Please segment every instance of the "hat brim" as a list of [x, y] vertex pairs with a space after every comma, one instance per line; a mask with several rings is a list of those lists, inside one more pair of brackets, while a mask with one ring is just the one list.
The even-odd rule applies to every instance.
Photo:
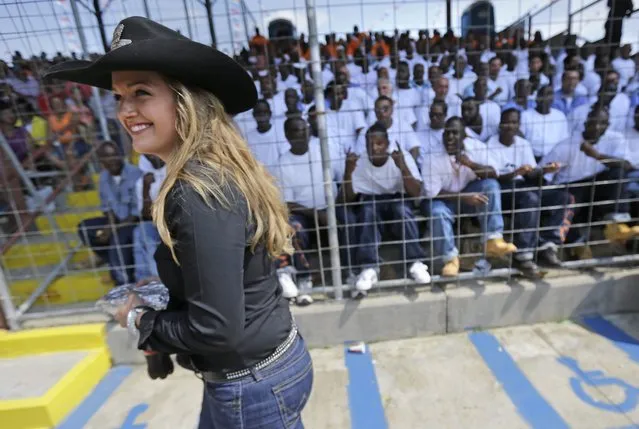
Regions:
[[196, 86], [211, 92], [221, 100], [228, 114], [234, 115], [251, 109], [257, 101], [257, 93], [255, 85], [248, 73], [233, 59], [211, 47], [189, 40], [155, 38], [135, 42], [110, 51], [94, 62], [80, 60], [68, 61], [54, 66], [47, 71], [45, 76], [112, 90], [112, 80], [111, 73], [115, 71], [154, 71], [175, 79], [188, 86]]

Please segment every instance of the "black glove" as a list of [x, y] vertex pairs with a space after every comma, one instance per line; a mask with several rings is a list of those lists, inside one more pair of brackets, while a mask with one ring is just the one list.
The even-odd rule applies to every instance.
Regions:
[[155, 380], [156, 378], [164, 379], [174, 371], [174, 366], [173, 362], [168, 354], [158, 353], [149, 354], [145, 353], [145, 357], [147, 362], [147, 371], [150, 378]]

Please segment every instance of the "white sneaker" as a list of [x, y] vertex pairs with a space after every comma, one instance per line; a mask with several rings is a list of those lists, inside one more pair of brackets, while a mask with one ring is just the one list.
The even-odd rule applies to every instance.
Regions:
[[280, 285], [282, 288], [283, 296], [287, 299], [291, 299], [297, 297], [299, 293], [297, 286], [293, 280], [292, 275], [288, 272], [278, 272], [278, 278]]
[[367, 268], [362, 271], [357, 278], [355, 286], [358, 291], [365, 292], [371, 289], [374, 284], [378, 282], [378, 278], [377, 271], [372, 268]]
[[431, 282], [431, 277], [428, 271], [428, 266], [418, 261], [412, 264], [409, 270], [409, 272], [414, 281], [420, 284], [427, 284]]
[[313, 303], [313, 299], [310, 293], [313, 286], [312, 279], [308, 277], [301, 280], [298, 280], [298, 284], [299, 294], [296, 299], [297, 306], [304, 306], [309, 305]]

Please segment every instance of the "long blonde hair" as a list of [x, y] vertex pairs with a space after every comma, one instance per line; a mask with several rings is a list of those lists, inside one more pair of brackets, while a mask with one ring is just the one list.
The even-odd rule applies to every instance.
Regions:
[[177, 262], [173, 242], [165, 218], [165, 202], [168, 194], [178, 180], [186, 181], [209, 205], [212, 198], [229, 209], [231, 202], [225, 197], [224, 188], [230, 183], [237, 187], [246, 200], [250, 222], [255, 226], [250, 246], [253, 252], [258, 244], [263, 244], [269, 255], [275, 258], [284, 253], [292, 253], [291, 237], [294, 232], [288, 223], [288, 211], [273, 178], [253, 156], [246, 142], [241, 136], [218, 98], [210, 92], [196, 88], [190, 88], [179, 82], [169, 80], [169, 85], [176, 95], [177, 114], [176, 127], [179, 141], [167, 164], [167, 174], [153, 206], [153, 218], [162, 241], [170, 248], [173, 258]]

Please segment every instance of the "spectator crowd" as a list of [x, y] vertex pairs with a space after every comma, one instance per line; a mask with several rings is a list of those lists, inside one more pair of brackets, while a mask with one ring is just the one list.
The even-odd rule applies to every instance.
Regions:
[[[257, 32], [248, 49], [236, 56], [253, 78], [260, 98], [253, 110], [236, 116], [234, 121], [253, 152], [280, 187], [289, 208], [296, 252], [277, 259], [278, 277], [285, 296], [305, 305], [313, 302], [309, 292], [316, 281], [311, 254], [328, 222], [319, 122], [324, 120], [344, 279], [353, 285], [356, 293], [364, 295], [380, 280], [380, 268], [384, 263], [380, 244], [392, 237], [401, 248], [401, 260], [409, 277], [420, 284], [429, 283], [433, 272], [453, 278], [459, 275], [463, 224], [478, 229], [485, 259], [512, 257], [512, 264], [531, 279], [543, 276], [543, 266], [560, 266], [563, 258], [591, 259], [590, 236], [594, 225], [600, 225], [606, 240], [620, 247], [639, 235], [639, 226], [633, 224], [634, 202], [639, 191], [639, 109], [639, 66], [630, 46], [575, 46], [570, 38], [560, 49], [549, 46], [538, 33], [529, 41], [517, 29], [509, 36], [469, 33], [464, 37], [420, 30], [416, 39], [397, 31], [392, 35], [362, 33], [357, 27], [342, 39], [330, 33], [321, 47], [321, 84], [311, 73], [309, 47], [303, 35], [297, 40], [269, 40]], [[20, 167], [0, 149], [0, 212], [8, 213], [14, 232], [28, 214], [19, 169], [49, 173], [33, 179], [37, 185], [52, 184], [74, 169], [72, 187], [77, 190], [90, 189], [91, 161], [85, 161], [94, 153], [100, 172], [98, 188], [103, 216], [85, 220], [77, 227], [82, 241], [92, 248], [99, 262], [110, 266], [111, 278], [117, 285], [158, 275], [152, 256], [160, 238], [151, 220], [151, 206], [166, 172], [161, 159], [143, 155], [135, 165], [127, 160], [129, 149], [116, 121], [117, 104], [106, 90], [93, 97], [89, 87], [38, 79], [48, 65], [64, 59], [59, 55], [49, 62], [45, 56], [24, 60], [17, 52], [12, 67], [0, 62], [0, 128]], [[105, 142], [97, 112], [102, 111], [111, 139]], [[318, 109], [314, 91], [322, 90], [325, 104]], [[571, 255], [560, 255], [559, 248], [567, 244]]]

